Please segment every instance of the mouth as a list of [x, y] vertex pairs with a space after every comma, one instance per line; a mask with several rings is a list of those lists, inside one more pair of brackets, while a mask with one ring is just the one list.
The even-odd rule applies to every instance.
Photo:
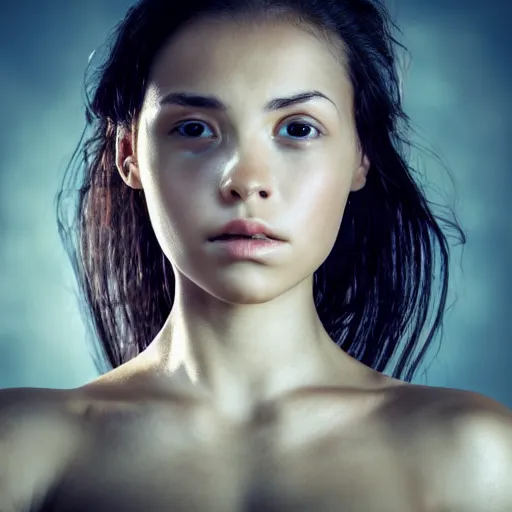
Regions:
[[255, 240], [261, 242], [283, 242], [282, 236], [274, 231], [271, 227], [262, 222], [257, 221], [253, 219], [236, 219], [229, 222], [211, 235], [208, 239], [211, 242], [221, 242], [246, 241]]
[[275, 238], [273, 238], [264, 234], [260, 233], [261, 234], [250, 235], [252, 236], [241, 234], [223, 234], [219, 236], [209, 239], [210, 242], [222, 241], [239, 240], [258, 240], [279, 241]]
[[272, 258], [274, 254], [278, 253], [285, 243], [280, 240], [263, 233], [256, 233], [251, 235], [234, 233], [224, 233], [210, 239], [212, 252], [223, 259], [227, 258], [227, 261], [253, 261], [262, 262], [267, 260], [267, 258]]

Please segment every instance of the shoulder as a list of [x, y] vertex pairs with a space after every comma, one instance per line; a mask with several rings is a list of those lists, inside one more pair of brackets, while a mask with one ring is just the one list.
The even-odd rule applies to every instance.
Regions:
[[69, 423], [72, 417], [71, 412], [73, 404], [77, 403], [77, 399], [80, 395], [77, 390], [67, 390], [36, 388], [9, 388], [0, 390], [0, 440], [16, 433], [20, 434], [26, 431], [37, 431], [41, 434], [46, 433], [50, 434], [55, 429], [47, 429], [43, 427], [48, 423], [55, 427]]
[[79, 430], [65, 406], [69, 395], [67, 391], [32, 388], [0, 389], [0, 510], [22, 509], [44, 494], [53, 483], [72, 456], [73, 448], [76, 444]]
[[512, 511], [512, 412], [503, 405], [483, 395], [471, 394], [465, 411], [459, 411], [456, 419], [455, 456], [452, 465], [453, 476], [460, 475], [457, 479], [459, 494], [452, 497], [456, 504], [460, 503], [459, 507], [467, 512], [485, 510], [489, 512], [501, 512]]
[[471, 512], [512, 512], [512, 411], [502, 404], [482, 394], [466, 391], [447, 388], [426, 388], [420, 385], [416, 391], [414, 385], [411, 390], [412, 396], [425, 398], [424, 403], [418, 407], [424, 410], [422, 417], [425, 421], [418, 442], [425, 461], [424, 474], [430, 499], [444, 510]]

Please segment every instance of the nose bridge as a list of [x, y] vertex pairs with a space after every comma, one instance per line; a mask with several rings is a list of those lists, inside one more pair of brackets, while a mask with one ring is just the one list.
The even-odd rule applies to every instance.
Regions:
[[254, 144], [254, 138], [252, 145], [250, 141], [243, 148], [239, 147], [232, 159], [226, 167], [220, 186], [222, 195], [226, 198], [231, 198], [235, 197], [245, 200], [249, 199], [252, 195], [256, 194], [260, 197], [266, 198], [271, 196], [273, 192], [273, 177], [270, 163], [266, 156], [266, 152]]

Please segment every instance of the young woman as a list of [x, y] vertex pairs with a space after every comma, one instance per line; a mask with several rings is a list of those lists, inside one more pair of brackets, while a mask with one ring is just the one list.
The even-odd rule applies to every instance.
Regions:
[[[83, 168], [71, 176], [81, 180], [75, 223], [66, 228], [61, 210], [58, 217], [64, 239], [74, 243], [73, 262], [111, 371], [91, 383], [72, 391], [21, 389], [2, 392], [0, 408], [0, 510], [147, 511], [421, 511], [508, 512], [512, 511], [512, 412], [481, 394], [409, 384], [443, 318], [448, 276], [448, 242], [405, 160], [407, 118], [402, 109], [390, 20], [383, 5], [371, 0], [202, 0], [180, 4], [163, 0], [143, 0], [133, 7], [116, 30], [105, 64], [98, 70], [86, 119], [93, 132], [83, 145]], [[433, 293], [435, 247], [440, 246], [441, 287], [436, 317], [423, 345], [404, 376], [425, 327]], [[391, 378], [383, 374], [391, 358], [401, 352]]]

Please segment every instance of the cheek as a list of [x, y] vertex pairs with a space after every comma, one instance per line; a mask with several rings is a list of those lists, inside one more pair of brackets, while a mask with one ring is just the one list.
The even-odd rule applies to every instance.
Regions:
[[152, 226], [159, 243], [167, 257], [172, 261], [179, 260], [192, 240], [196, 242], [202, 234], [197, 230], [202, 226], [201, 221], [204, 211], [209, 209], [211, 198], [205, 193], [207, 189], [205, 184], [199, 186], [197, 174], [194, 178], [191, 173], [181, 172], [171, 169], [169, 165], [165, 167], [159, 166], [157, 162], [153, 162], [150, 167], [146, 167], [146, 179], [144, 185], [145, 196]]
[[198, 185], [197, 180], [193, 181], [187, 177], [169, 174], [167, 179], [161, 179], [156, 182], [154, 187], [151, 192], [151, 198], [147, 200], [154, 203], [157, 214], [155, 220], [157, 222], [164, 223], [171, 235], [179, 237], [175, 241], [176, 244], [178, 239], [186, 239], [196, 232], [201, 225], [201, 216], [208, 207], [209, 202], [204, 193], [205, 188]]
[[159, 244], [170, 261], [176, 260], [183, 251], [183, 236], [194, 231], [190, 229], [193, 222], [190, 216], [194, 214], [196, 203], [197, 193], [190, 175], [182, 169], [176, 171], [176, 163], [171, 155], [162, 150], [155, 135], [150, 136], [142, 130], [138, 145], [138, 154], [142, 184], [152, 227]]
[[344, 207], [350, 188], [350, 183], [347, 177], [341, 172], [334, 172], [330, 169], [325, 171], [317, 168], [315, 172], [300, 182], [294, 206], [296, 213], [295, 217], [298, 222], [299, 233], [306, 234], [306, 241], [316, 239], [320, 236], [334, 240], [340, 227]]

